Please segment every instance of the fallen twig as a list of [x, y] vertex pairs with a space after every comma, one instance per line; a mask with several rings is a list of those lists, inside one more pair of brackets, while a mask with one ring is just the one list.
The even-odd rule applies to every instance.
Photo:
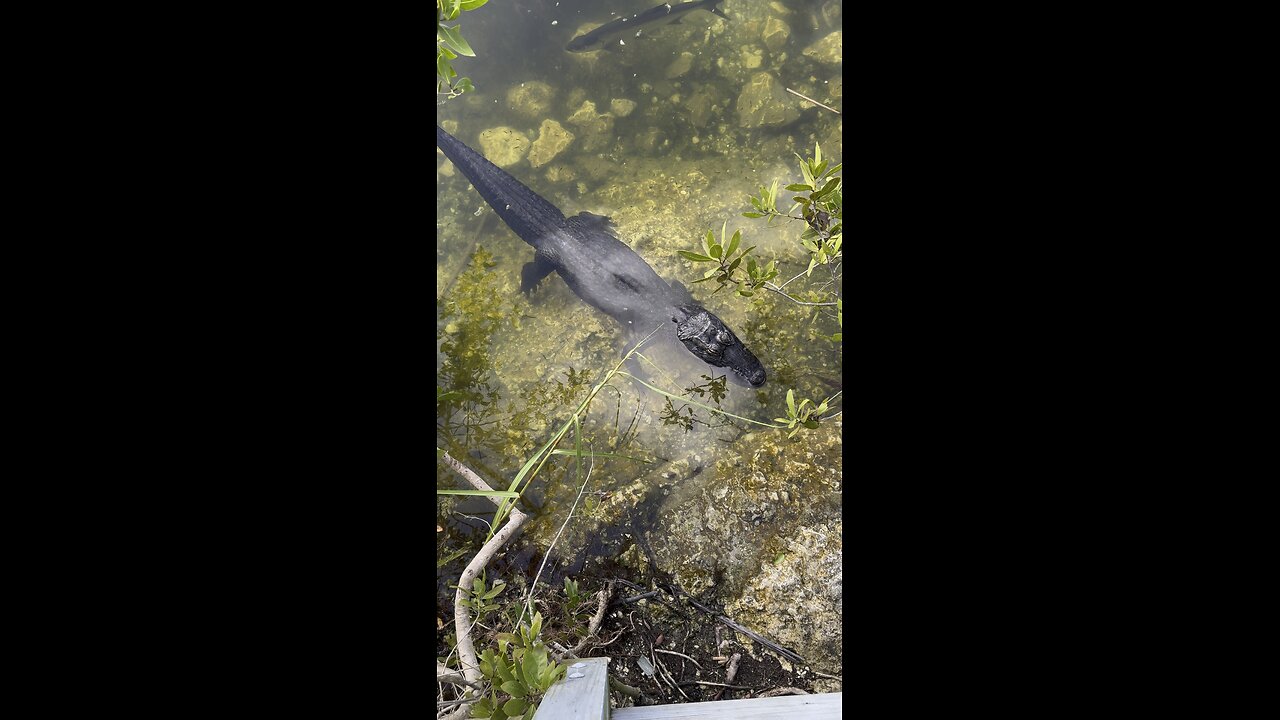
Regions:
[[744, 634], [792, 661], [799, 663], [806, 663], [804, 659], [793, 651], [779, 645], [724, 616], [720, 615], [710, 608], [695, 600], [685, 592], [685, 597], [694, 607], [714, 617], [720, 622]]
[[479, 688], [480, 685], [467, 680], [462, 674], [438, 662], [437, 665], [437, 682], [444, 682], [456, 685], [469, 686]]
[[682, 657], [689, 660], [700, 669], [702, 669], [702, 667], [696, 660], [689, 656], [679, 652], [655, 648], [654, 649], [655, 652], [663, 653]]
[[789, 88], [783, 88], [788, 92], [803, 99], [813, 103], [830, 111], [838, 115], [842, 114], [839, 111], [804, 95]]

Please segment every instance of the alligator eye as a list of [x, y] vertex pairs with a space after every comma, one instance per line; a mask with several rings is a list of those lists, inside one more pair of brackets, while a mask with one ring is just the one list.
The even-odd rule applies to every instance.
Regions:
[[726, 345], [730, 344], [732, 341], [732, 336], [725, 332], [721, 331], [716, 334], [716, 340], [720, 343]]

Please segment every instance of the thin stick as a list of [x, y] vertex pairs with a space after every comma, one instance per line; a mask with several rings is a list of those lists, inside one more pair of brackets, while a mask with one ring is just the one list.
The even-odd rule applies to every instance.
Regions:
[[657, 648], [653, 648], [655, 652], [678, 656], [689, 660], [700, 669], [702, 669], [702, 667], [696, 660], [689, 656], [679, 652], [671, 651]]
[[788, 92], [792, 94], [839, 115], [841, 114], [839, 111], [793, 90], [789, 88], [783, 88]]

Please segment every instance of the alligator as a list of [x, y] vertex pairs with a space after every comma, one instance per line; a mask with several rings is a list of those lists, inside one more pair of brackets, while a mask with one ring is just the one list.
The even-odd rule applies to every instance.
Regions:
[[554, 270], [578, 297], [616, 320], [627, 332], [645, 334], [660, 325], [692, 354], [710, 366], [730, 369], [729, 379], [740, 386], [761, 387], [766, 381], [766, 370], [757, 358], [722, 320], [695, 300], [680, 282], [666, 283], [638, 253], [609, 232], [613, 227], [610, 218], [586, 212], [567, 218], [558, 208], [437, 125], [437, 145], [516, 235], [535, 249], [534, 259], [521, 270], [521, 291], [528, 294]]

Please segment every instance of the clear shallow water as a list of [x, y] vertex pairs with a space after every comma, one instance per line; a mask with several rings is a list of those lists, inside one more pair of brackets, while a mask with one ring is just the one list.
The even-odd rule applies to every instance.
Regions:
[[[811, 60], [802, 51], [840, 28], [820, 2], [727, 0], [720, 6], [732, 20], [694, 10], [681, 25], [645, 29], [620, 52], [568, 53], [563, 48], [580, 29], [652, 7], [653, 1], [631, 2], [495, 0], [477, 11], [461, 14], [461, 30], [478, 55], [453, 62], [478, 90], [437, 107], [437, 121], [477, 150], [482, 131], [503, 127], [536, 139], [543, 120], [553, 119], [577, 136], [553, 161], [534, 168], [528, 157], [504, 169], [572, 216], [583, 210], [613, 217], [618, 237], [633, 247], [663, 278], [684, 282], [698, 299], [731, 326], [768, 368], [769, 382], [760, 390], [728, 385], [720, 397], [703, 376], [721, 374], [682, 351], [656, 347], [644, 351], [661, 370], [642, 363], [631, 369], [676, 395], [701, 385], [690, 397], [763, 422], [785, 415], [786, 390], [817, 400], [835, 393], [842, 384], [839, 347], [814, 335], [837, 332], [835, 320], [763, 291], [750, 299], [712, 292], [715, 283], [691, 284], [702, 271], [676, 255], [678, 249], [695, 250], [707, 229], [739, 229], [761, 262], [779, 261], [779, 283], [803, 270], [808, 259], [798, 243], [799, 222], [774, 227], [741, 216], [760, 184], [799, 182], [795, 153], [811, 154], [816, 140], [833, 163], [842, 160], [841, 117], [786, 95], [797, 117], [783, 125], [759, 125], [738, 112], [739, 97], [760, 74], [841, 110], [842, 66]], [[437, 406], [437, 442], [492, 480], [508, 482], [620, 357], [627, 337], [613, 320], [582, 302], [553, 274], [529, 300], [519, 294], [520, 272], [533, 250], [505, 227], [463, 177], [437, 154], [437, 386], [453, 395]], [[784, 434], [713, 416], [619, 378], [597, 398], [582, 429], [586, 447], [652, 460], [647, 464], [618, 458], [595, 461], [581, 511], [589, 520], [575, 524], [559, 547], [571, 553], [599, 528], [616, 523], [642, 503], [657, 513], [667, 497], [686, 498], [708, 484], [756, 485], [767, 495], [770, 471], [739, 477], [733, 469], [765, 447], [789, 448]], [[546, 547], [580, 487], [571, 462], [561, 456], [548, 463], [524, 500], [535, 512], [527, 536]], [[483, 502], [441, 500], [437, 515], [449, 538], [463, 538], [479, 526], [490, 511]], [[838, 498], [831, 498], [826, 477], [805, 512], [818, 516], [839, 515]], [[814, 466], [838, 467], [839, 445], [822, 442], [806, 449]], [[517, 94], [539, 82], [551, 88], [544, 110]], [[609, 117], [601, 126], [581, 119], [587, 102]], [[440, 486], [457, 487], [457, 480], [441, 469]], [[776, 38], [779, 20], [789, 28], [785, 40]]]

